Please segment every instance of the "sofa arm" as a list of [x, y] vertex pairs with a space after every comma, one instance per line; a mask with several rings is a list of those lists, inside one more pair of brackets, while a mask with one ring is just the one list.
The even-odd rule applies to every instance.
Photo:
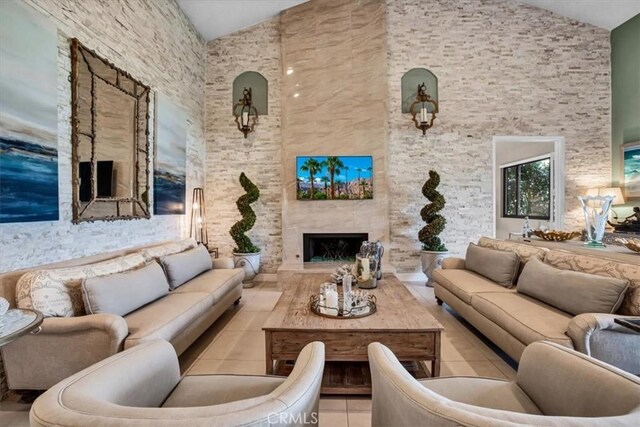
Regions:
[[442, 263], [442, 269], [465, 269], [465, 260], [462, 258], [451, 257], [449, 258], [445, 258]]
[[128, 335], [128, 327], [123, 317], [111, 314], [97, 314], [76, 317], [60, 318], [55, 317], [45, 318], [38, 334], [28, 334], [2, 347], [2, 356], [10, 389], [47, 389], [61, 380], [97, 362], [122, 350], [125, 337]]
[[212, 259], [213, 267], [215, 269], [231, 269], [235, 268], [234, 264], [233, 259], [229, 258], [219, 258], [217, 259]]
[[586, 313], [578, 315], [572, 319], [568, 326], [567, 335], [572, 339], [575, 349], [587, 355], [591, 356], [590, 342], [593, 335], [599, 331], [613, 331], [632, 334], [635, 332], [614, 322], [616, 318], [634, 318], [631, 316], [625, 316], [612, 314], [596, 313]]
[[585, 354], [635, 374], [640, 374], [640, 334], [614, 322], [616, 318], [638, 319], [640, 317], [598, 313], [585, 313], [574, 317], [568, 325], [567, 335], [571, 338], [575, 349]]

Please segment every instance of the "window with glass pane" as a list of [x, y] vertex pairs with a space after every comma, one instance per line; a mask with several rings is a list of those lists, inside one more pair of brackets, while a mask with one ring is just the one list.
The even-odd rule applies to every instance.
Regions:
[[551, 185], [550, 158], [538, 160], [522, 163], [503, 168], [503, 217], [516, 218], [523, 218], [527, 216], [532, 219], [550, 220]]

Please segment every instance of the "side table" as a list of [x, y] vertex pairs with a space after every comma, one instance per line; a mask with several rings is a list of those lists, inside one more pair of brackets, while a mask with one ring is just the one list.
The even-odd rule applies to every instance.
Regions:
[[215, 258], [217, 259], [219, 255], [219, 252], [217, 247], [209, 247], [208, 250], [211, 255]]
[[0, 347], [1, 347], [18, 338], [28, 333], [37, 333], [43, 321], [43, 316], [41, 312], [35, 310], [14, 308], [16, 309], [10, 309], [2, 316], [0, 316]]

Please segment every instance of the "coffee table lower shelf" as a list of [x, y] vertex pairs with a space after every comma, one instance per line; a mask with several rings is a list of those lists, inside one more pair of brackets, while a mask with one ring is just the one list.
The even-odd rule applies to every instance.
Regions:
[[[327, 395], [371, 395], [371, 375], [368, 361], [352, 362], [326, 361], [322, 382], [321, 393]], [[411, 375], [418, 379], [427, 378], [430, 376], [425, 362], [402, 362], [402, 364]], [[290, 361], [275, 361], [275, 375], [284, 376], [288, 376], [291, 372], [293, 368], [294, 362]]]

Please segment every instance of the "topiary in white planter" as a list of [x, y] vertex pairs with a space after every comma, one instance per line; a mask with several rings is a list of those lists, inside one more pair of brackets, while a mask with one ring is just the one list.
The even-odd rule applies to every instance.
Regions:
[[433, 286], [433, 270], [441, 267], [442, 261], [448, 252], [445, 246], [439, 237], [446, 225], [446, 221], [444, 217], [438, 213], [444, 208], [446, 202], [445, 199], [436, 189], [440, 182], [440, 175], [432, 169], [429, 173], [429, 178], [422, 187], [422, 194], [431, 202], [423, 207], [420, 213], [423, 220], [427, 224], [419, 231], [419, 240], [423, 243], [421, 257], [422, 269], [428, 279], [427, 286]]
[[234, 224], [230, 230], [230, 234], [237, 245], [233, 252], [234, 266], [245, 269], [245, 287], [251, 287], [250, 282], [255, 278], [259, 271], [260, 265], [260, 248], [254, 245], [250, 239], [245, 233], [251, 229], [254, 225], [256, 220], [256, 216], [250, 204], [258, 200], [260, 195], [259, 190], [255, 184], [245, 176], [242, 172], [239, 179], [241, 185], [246, 193], [238, 198], [236, 204], [241, 215], [242, 219]]

